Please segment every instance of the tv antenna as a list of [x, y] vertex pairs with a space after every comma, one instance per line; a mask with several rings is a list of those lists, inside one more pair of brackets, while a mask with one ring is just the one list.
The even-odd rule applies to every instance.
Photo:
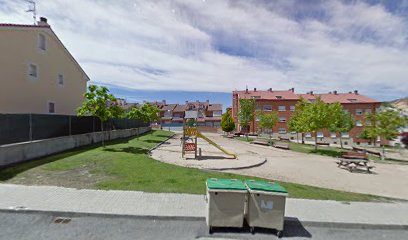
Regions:
[[27, 1], [30, 5], [28, 10], [25, 11], [28, 12], [32, 12], [33, 14], [34, 25], [36, 25], [37, 21], [36, 20], [36, 13], [37, 15], [36, 8], [36, 2], [33, 0], [27, 0]]

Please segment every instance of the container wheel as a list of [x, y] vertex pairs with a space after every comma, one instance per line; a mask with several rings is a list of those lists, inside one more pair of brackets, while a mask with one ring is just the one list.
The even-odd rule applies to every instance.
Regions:
[[250, 227], [250, 231], [253, 235], [255, 232], [255, 227]]
[[277, 231], [277, 236], [278, 238], [282, 238], [283, 234], [283, 231]]

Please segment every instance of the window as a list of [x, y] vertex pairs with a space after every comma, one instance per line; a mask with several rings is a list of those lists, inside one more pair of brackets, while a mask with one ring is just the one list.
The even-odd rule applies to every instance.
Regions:
[[222, 111], [214, 111], [213, 113], [213, 117], [218, 117], [222, 116]]
[[317, 132], [317, 137], [319, 138], [323, 138], [324, 137], [323, 132]]
[[279, 134], [285, 134], [286, 133], [286, 129], [284, 128], [279, 128]]
[[365, 124], [367, 125], [365, 126], [371, 126], [371, 121], [370, 120], [366, 120]]
[[362, 109], [356, 109], [356, 115], [362, 115], [363, 113]]
[[260, 96], [252, 96], [252, 99], [260, 99], [262, 97]]
[[276, 96], [276, 99], [282, 99], [282, 96]]
[[286, 122], [286, 117], [279, 117], [279, 122]]
[[270, 105], [264, 105], [263, 108], [264, 111], [272, 111], [272, 106]]
[[38, 45], [39, 49], [43, 50], [44, 52], [46, 49], [46, 39], [45, 35], [44, 35], [40, 33], [38, 39]]
[[291, 132], [289, 133], [293, 135], [297, 133], [295, 131], [291, 131]]
[[356, 99], [346, 99], [350, 102], [356, 102], [358, 100]]
[[335, 132], [331, 132], [330, 135], [331, 138], [335, 139], [337, 137]]
[[258, 121], [259, 123], [260, 119], [257, 115], [256, 120], [257, 123]]
[[37, 79], [38, 77], [38, 69], [37, 65], [33, 64], [29, 64], [28, 71], [29, 78], [33, 79]]
[[307, 138], [311, 138], [311, 133], [307, 132], [309, 133], [305, 133], [305, 137]]
[[315, 99], [308, 99], [308, 101], [312, 103], [316, 101]]
[[286, 111], [286, 106], [278, 106], [278, 111]]
[[262, 108], [262, 106], [258, 103], [256, 103], [255, 106], [256, 106], [256, 110], [261, 110]]
[[55, 103], [53, 102], [49, 102], [48, 105], [48, 112], [51, 113], [55, 113]]
[[355, 122], [355, 124], [357, 127], [361, 127], [362, 126], [362, 122], [358, 120]]
[[57, 79], [58, 85], [63, 86], [64, 84], [64, 76], [62, 74], [58, 74], [58, 78]]
[[347, 133], [342, 132], [344, 133], [341, 133], [341, 137], [344, 138], [349, 138], [349, 133], [345, 132]]
[[295, 106], [290, 106], [290, 111], [295, 111]]
[[369, 114], [373, 111], [371, 109], [367, 109], [366, 108], [365, 113]]

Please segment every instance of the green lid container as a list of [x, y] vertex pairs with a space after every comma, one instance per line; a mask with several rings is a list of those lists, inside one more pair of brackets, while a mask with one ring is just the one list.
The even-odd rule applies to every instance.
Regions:
[[233, 190], [247, 190], [246, 186], [245, 185], [241, 180], [233, 179], [223, 179], [209, 178], [211, 179], [207, 179], [207, 187], [210, 189], [214, 189]]
[[248, 188], [248, 189], [252, 190], [261, 191], [272, 192], [287, 193], [287, 190], [278, 183], [276, 182], [257, 181], [253, 180], [246, 180], [245, 183]]

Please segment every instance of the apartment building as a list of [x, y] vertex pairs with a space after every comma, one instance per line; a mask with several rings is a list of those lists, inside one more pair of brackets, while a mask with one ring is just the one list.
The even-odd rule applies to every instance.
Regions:
[[158, 107], [160, 109], [161, 125], [166, 126], [182, 126], [186, 110], [187, 111], [197, 111], [198, 113], [197, 126], [220, 127], [221, 118], [222, 114], [222, 104], [213, 104], [208, 101], [204, 102], [197, 101], [193, 102], [186, 101], [185, 104], [167, 104], [165, 100], [161, 102], [155, 102], [151, 103]]
[[84, 99], [83, 95], [86, 91], [87, 82], [89, 78], [82, 68], [62, 43], [47, 22], [47, 18], [41, 18], [37, 25], [4, 24], [0, 22], [0, 81], [1, 85], [0, 90], [0, 113], [29, 113], [52, 114], [68, 114], [72, 115], [76, 114], [76, 110], [82, 103]]
[[[242, 129], [238, 122], [237, 114], [239, 109], [239, 99], [255, 99], [256, 110], [267, 112], [268, 111], [277, 111], [280, 120], [272, 130], [274, 137], [280, 137], [292, 139], [297, 139], [296, 133], [289, 131], [287, 124], [296, 107], [296, 103], [302, 98], [310, 102], [314, 102], [318, 96], [326, 103], [333, 103], [338, 102], [343, 106], [344, 110], [350, 112], [355, 119], [355, 127], [348, 133], [332, 133], [327, 130], [323, 130], [316, 133], [318, 140], [331, 143], [338, 144], [341, 137], [346, 146], [354, 143], [358, 145], [363, 144], [370, 144], [367, 140], [357, 138], [363, 129], [365, 113], [374, 112], [380, 107], [380, 102], [363, 95], [356, 91], [345, 93], [339, 93], [335, 91], [327, 93], [315, 93], [311, 92], [304, 94], [296, 94], [293, 88], [285, 91], [268, 89], [269, 90], [258, 90], [255, 88], [252, 90], [234, 91], [232, 94], [232, 115], [237, 125], [237, 130], [253, 132], [259, 132], [258, 123], [256, 113], [254, 120], [247, 129]], [[315, 136], [314, 133], [305, 133], [306, 140], [314, 141]]]

